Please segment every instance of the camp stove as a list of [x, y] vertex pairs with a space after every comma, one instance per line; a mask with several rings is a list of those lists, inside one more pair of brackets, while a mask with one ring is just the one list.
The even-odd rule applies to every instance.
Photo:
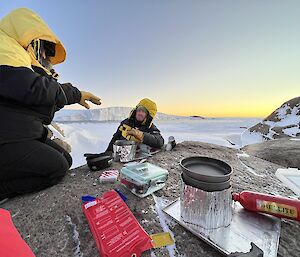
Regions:
[[[202, 227], [185, 222], [181, 216], [181, 206], [180, 198], [163, 209], [163, 211], [173, 218], [177, 222], [182, 226], [201, 239], [226, 256], [237, 252], [242, 253], [248, 253], [251, 249], [251, 243], [256, 245], [263, 253], [263, 257], [276, 257], [280, 235], [280, 219], [262, 214], [250, 212], [244, 209], [239, 203], [235, 203], [233, 207], [233, 215], [232, 220], [229, 226], [215, 229], [206, 229]], [[259, 257], [259, 255], [253, 255], [253, 257]]]
[[281, 221], [278, 218], [245, 210], [238, 202], [233, 203], [231, 191], [230, 178], [232, 171], [231, 167], [223, 161], [202, 156], [196, 156], [183, 159], [180, 164], [183, 171], [181, 178], [181, 198], [165, 207], [163, 211], [169, 215], [182, 226], [226, 256], [231, 256], [240, 257], [244, 256], [261, 257], [276, 257], [279, 242]]

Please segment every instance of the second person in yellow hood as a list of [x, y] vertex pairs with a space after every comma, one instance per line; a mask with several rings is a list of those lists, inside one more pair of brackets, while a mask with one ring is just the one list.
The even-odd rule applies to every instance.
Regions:
[[132, 110], [128, 118], [122, 121], [117, 130], [113, 136], [107, 148], [106, 152], [113, 152], [113, 144], [118, 140], [126, 140], [135, 141], [139, 143], [142, 143], [154, 148], [161, 148], [164, 144], [164, 140], [158, 128], [153, 124], [153, 120], [157, 112], [157, 105], [151, 100], [147, 98], [141, 100], [137, 106]]
[[64, 46], [44, 21], [33, 11], [25, 8], [21, 8], [11, 12], [0, 21], [0, 116], [4, 123], [0, 128], [0, 199], [9, 197], [42, 189], [55, 184], [62, 179], [72, 163], [72, 158], [67, 152], [47, 137], [47, 129], [44, 127], [52, 122], [55, 112], [67, 105], [78, 103], [86, 108], [90, 108], [87, 101], [100, 105], [100, 98], [88, 92], [81, 91], [69, 83], [62, 84], [57, 81], [58, 75], [53, 68], [54, 64], [62, 63], [66, 57], [66, 52]]

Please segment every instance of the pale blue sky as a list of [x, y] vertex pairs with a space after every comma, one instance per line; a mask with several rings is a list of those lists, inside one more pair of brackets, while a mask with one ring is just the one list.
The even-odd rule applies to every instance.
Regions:
[[63, 42], [67, 50], [67, 61], [57, 67], [63, 81], [71, 82], [79, 88], [93, 92], [103, 98], [103, 106], [133, 106], [141, 97], [149, 97], [157, 101], [160, 110], [168, 113], [219, 116], [263, 116], [268, 114], [279, 105], [290, 98], [298, 96], [300, 79], [299, 73], [300, 47], [300, 1], [259, 0], [245, 1], [222, 0], [216, 1], [189, 0], [185, 1], [173, 0], [65, 1], [60, 0], [42, 1], [22, 0], [6, 1], [1, 0], [0, 5], [0, 17], [18, 7], [28, 7], [39, 13]]

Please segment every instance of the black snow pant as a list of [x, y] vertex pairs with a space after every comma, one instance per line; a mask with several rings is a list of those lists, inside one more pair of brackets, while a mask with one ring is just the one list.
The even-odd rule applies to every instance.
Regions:
[[0, 146], [0, 199], [9, 198], [18, 195], [38, 191], [56, 184], [62, 179], [72, 164], [72, 157], [63, 148], [48, 138], [44, 140], [34, 140], [22, 142], [2, 144]]

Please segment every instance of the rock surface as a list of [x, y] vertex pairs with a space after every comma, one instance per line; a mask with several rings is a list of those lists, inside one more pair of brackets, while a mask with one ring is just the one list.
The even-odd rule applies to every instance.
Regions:
[[300, 168], [300, 158], [298, 158], [300, 155], [300, 138], [283, 138], [281, 139], [272, 140], [261, 143], [249, 145], [243, 148], [244, 151], [251, 155], [285, 167]]
[[[222, 255], [205, 243], [168, 218], [162, 220], [161, 215], [160, 204], [174, 200], [179, 197], [180, 179], [181, 170], [178, 163], [182, 158], [194, 155], [200, 155], [217, 158], [225, 161], [233, 167], [234, 172], [232, 178], [233, 191], [252, 190], [265, 193], [279, 194], [285, 196], [294, 196], [294, 194], [277, 180], [274, 174], [280, 166], [258, 158], [249, 156], [241, 151], [211, 144], [195, 142], [185, 142], [179, 145], [172, 152], [162, 152], [153, 157], [148, 161], [169, 170], [170, 174], [166, 187], [155, 193], [155, 197], [150, 196], [142, 200], [136, 197], [117, 184], [99, 185], [96, 180], [102, 172], [91, 173], [86, 166], [81, 167], [70, 171], [61, 183], [57, 185], [40, 192], [11, 199], [0, 206], [11, 212], [14, 223], [22, 236], [33, 250], [37, 257], [60, 257], [81, 256], [92, 257], [99, 256], [86, 220], [82, 212], [80, 196], [88, 194], [101, 194], [109, 189], [120, 188], [128, 198], [128, 206], [140, 223], [149, 234], [161, 232], [167, 225], [174, 235], [177, 246], [153, 250], [144, 253], [142, 257], [159, 256], [182, 256], [193, 257], [197, 256], [216, 257], [221, 257]], [[281, 237], [278, 256], [299, 257], [300, 245], [299, 223], [290, 221], [282, 221]], [[112, 168], [121, 168], [120, 164], [114, 163]]]

